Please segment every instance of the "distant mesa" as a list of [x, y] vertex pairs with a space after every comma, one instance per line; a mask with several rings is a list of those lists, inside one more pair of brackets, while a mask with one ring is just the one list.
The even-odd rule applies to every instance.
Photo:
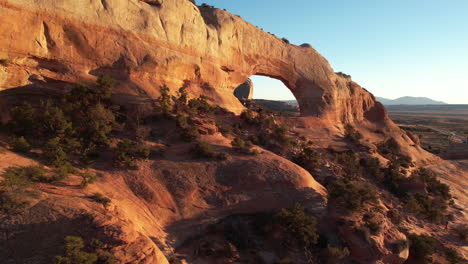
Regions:
[[380, 97], [376, 97], [377, 101], [381, 102], [384, 105], [440, 105], [447, 104], [447, 103], [440, 101], [436, 101], [432, 99], [425, 97], [418, 97], [404, 96], [406, 97], [402, 97], [395, 99], [389, 99]]

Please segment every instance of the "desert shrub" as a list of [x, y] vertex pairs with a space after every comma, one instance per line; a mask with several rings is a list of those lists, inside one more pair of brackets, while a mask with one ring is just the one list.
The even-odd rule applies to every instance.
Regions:
[[172, 109], [172, 106], [171, 97], [169, 93], [170, 89], [165, 85], [164, 85], [160, 87], [160, 97], [158, 97], [157, 102], [157, 106], [156, 110], [157, 114], [161, 114], [165, 117], [169, 117]]
[[365, 204], [377, 202], [377, 198], [376, 194], [374, 190], [368, 186], [360, 186], [352, 183], [352, 182], [346, 180], [344, 181], [335, 181], [331, 183], [327, 186], [328, 192], [329, 205], [335, 205], [339, 207], [343, 208], [352, 212], [356, 212], [361, 210]]
[[408, 241], [403, 239], [401, 240], [399, 240], [392, 244], [391, 247], [392, 253], [397, 254], [401, 253], [403, 251], [408, 248]]
[[377, 151], [382, 155], [386, 157], [390, 156], [391, 155], [397, 155], [399, 152], [399, 147], [397, 141], [394, 139], [392, 138], [385, 141], [381, 142], [376, 145], [377, 147]]
[[316, 232], [316, 227], [317, 221], [315, 217], [307, 215], [304, 210], [304, 209], [300, 204], [296, 203], [292, 209], [282, 209], [274, 215], [280, 225], [285, 229], [288, 234], [288, 237], [296, 241], [303, 246], [309, 247], [316, 244], [318, 240], [319, 236]]
[[57, 167], [66, 166], [68, 163], [67, 159], [67, 155], [64, 151], [60, 142], [62, 140], [58, 137], [57, 137], [50, 139], [47, 143], [44, 149], [43, 154], [47, 162], [51, 165], [55, 167]]
[[27, 140], [22, 136], [20, 137], [14, 137], [11, 143], [13, 151], [23, 153], [27, 153], [31, 150], [31, 146]]
[[244, 154], [251, 155], [255, 155], [257, 154], [256, 150], [252, 150], [253, 144], [249, 141], [245, 141], [239, 137], [235, 137], [231, 142], [231, 144], [234, 150], [237, 152]]
[[0, 214], [12, 214], [21, 210], [27, 207], [30, 203], [30, 199], [22, 193], [17, 193], [0, 191]]
[[2, 173], [3, 180], [0, 184], [0, 213], [13, 213], [26, 207], [30, 203], [30, 199], [37, 197], [37, 192], [29, 191], [28, 188], [32, 186], [32, 182], [30, 177], [40, 177], [35, 169], [26, 169], [19, 167], [9, 167], [5, 169], [3, 175]]
[[318, 166], [319, 162], [319, 156], [317, 152], [313, 149], [311, 145], [307, 145], [303, 147], [301, 151], [292, 158], [292, 161], [309, 171], [312, 171]]
[[137, 141], [141, 141], [145, 140], [150, 136], [151, 130], [150, 128], [143, 126], [138, 125], [135, 129], [135, 138]]
[[288, 39], [284, 38], [282, 38], [282, 41], [288, 44], [290, 44], [290, 41]]
[[344, 77], [349, 78], [351, 78], [351, 76], [342, 72], [336, 72], [336, 74], [337, 74]]
[[343, 259], [349, 256], [350, 252], [347, 247], [342, 248], [334, 247], [328, 245], [326, 249], [324, 251], [323, 257], [324, 263], [329, 263], [331, 264], [338, 263]]
[[359, 142], [362, 138], [363, 137], [361, 133], [354, 128], [351, 124], [347, 124], [345, 127], [345, 138], [354, 143], [359, 143]]
[[85, 155], [96, 150], [99, 147], [106, 147], [110, 142], [110, 135], [116, 123], [116, 117], [114, 113], [111, 109], [112, 106], [110, 100], [114, 83], [109, 77], [103, 76], [98, 78], [97, 83], [93, 88], [85, 85], [76, 85], [66, 96], [65, 101], [60, 107], [71, 121], [73, 128], [73, 135], [80, 144], [76, 146], [80, 150], [75, 150]]
[[83, 177], [82, 178], [82, 182], [81, 180], [80, 186], [81, 188], [85, 188], [90, 184], [94, 183], [97, 179], [97, 176], [92, 174], [88, 172], [83, 172], [85, 173], [79, 173], [79, 176]]
[[270, 138], [274, 141], [270, 143], [270, 149], [276, 150], [276, 152], [284, 155], [285, 154], [289, 151], [292, 146], [293, 142], [293, 141], [288, 135], [289, 130], [286, 126], [282, 125], [277, 125], [274, 129], [272, 134], [272, 138]]
[[447, 209], [446, 205], [441, 201], [436, 199], [432, 199], [426, 194], [415, 193], [417, 194], [409, 196], [406, 206], [409, 211], [414, 214], [418, 216], [424, 216], [430, 221], [434, 223], [439, 223], [443, 222], [444, 218], [443, 212]]
[[89, 118], [86, 122], [82, 123], [82, 130], [78, 132], [81, 137], [82, 142], [87, 146], [107, 146], [110, 142], [110, 133], [112, 132], [115, 121], [115, 116], [112, 111], [102, 104], [98, 104], [89, 108], [85, 115]]
[[52, 177], [51, 178], [51, 182], [55, 182], [63, 180], [67, 178], [69, 173], [73, 173], [76, 172], [74, 168], [68, 163], [68, 164], [63, 165], [56, 168]]
[[21, 191], [31, 186], [32, 184], [31, 179], [30, 179], [28, 174], [26, 174], [22, 167], [9, 167], [4, 169], [5, 172], [2, 174], [3, 180], [0, 184], [1, 184], [2, 189], [9, 192], [14, 192]]
[[209, 97], [202, 95], [198, 98], [189, 100], [188, 104], [190, 112], [193, 114], [211, 114], [214, 110], [214, 108], [208, 103]]
[[183, 141], [187, 142], [191, 142], [195, 141], [200, 138], [200, 135], [196, 126], [194, 125], [192, 120], [188, 119], [186, 116], [182, 115], [178, 115], [176, 118], [176, 124], [177, 126], [180, 130], [180, 136]]
[[95, 193], [89, 198], [96, 202], [101, 204], [106, 208], [108, 207], [111, 202], [111, 200], [107, 197], [106, 197], [100, 193]]
[[72, 124], [65, 115], [62, 109], [58, 107], [53, 105], [52, 101], [48, 100], [45, 104], [42, 115], [40, 118], [40, 126], [42, 134], [49, 138], [59, 137], [63, 137], [67, 131], [68, 131], [72, 128]]
[[463, 259], [456, 249], [452, 248], [445, 248], [444, 253], [445, 253], [445, 257], [450, 264], [455, 264], [462, 263]]
[[452, 197], [450, 193], [450, 187], [447, 185], [440, 182], [437, 178], [435, 174], [424, 168], [421, 168], [413, 174], [412, 177], [420, 180], [427, 184], [427, 189], [430, 194], [437, 197], [440, 197], [445, 200], [450, 200]]
[[136, 141], [125, 139], [118, 143], [117, 147], [114, 151], [114, 160], [118, 165], [128, 167], [135, 167], [138, 160], [142, 160], [148, 158], [150, 154], [150, 150], [143, 141]]
[[188, 112], [188, 95], [186, 87], [181, 87], [178, 91], [178, 97], [176, 100], [174, 109], [177, 114], [184, 113]]
[[69, 109], [85, 109], [97, 104], [109, 105], [109, 101], [112, 95], [112, 90], [115, 84], [115, 82], [108, 76], [101, 76], [97, 78], [96, 86], [92, 87], [85, 85], [76, 85], [65, 98], [68, 103]]
[[373, 157], [365, 157], [360, 159], [359, 163], [360, 165], [363, 169], [365, 173], [366, 174], [371, 177], [380, 181], [383, 177], [382, 173], [380, 169], [380, 163], [378, 159]]
[[36, 116], [36, 110], [28, 102], [25, 102], [13, 107], [10, 112], [11, 118], [7, 125], [14, 134], [18, 136], [28, 136], [32, 135], [36, 128], [37, 119]]
[[215, 155], [215, 153], [212, 146], [208, 143], [203, 141], [200, 141], [193, 145], [192, 150], [193, 153], [195, 158], [213, 158]]
[[65, 237], [64, 254], [63, 256], [55, 256], [55, 264], [95, 264], [98, 259], [98, 255], [95, 253], [89, 253], [82, 250], [85, 246], [82, 237], [70, 236]]
[[400, 172], [400, 168], [397, 163], [396, 165], [395, 163], [391, 163], [387, 169], [385, 169], [384, 180], [384, 184], [387, 189], [395, 195], [401, 198], [406, 196], [406, 191], [402, 188], [402, 184], [406, 181], [406, 177]]
[[350, 149], [342, 152], [332, 151], [334, 150], [329, 150], [331, 156], [331, 160], [340, 165], [346, 174], [348, 179], [355, 179], [362, 175], [363, 171], [363, 167], [360, 166], [360, 162], [357, 155], [356, 154], [353, 150]]
[[452, 228], [453, 232], [460, 240], [465, 241], [467, 240], [468, 234], [468, 224], [464, 224], [463, 223], [456, 225]]
[[412, 163], [412, 159], [410, 157], [402, 155], [398, 155], [396, 161], [397, 159], [397, 161], [400, 165], [401, 166], [405, 168], [409, 168], [410, 167]]
[[416, 260], [421, 262], [418, 263], [427, 263], [427, 257], [434, 252], [436, 243], [435, 244], [435, 240], [431, 237], [425, 235], [421, 235], [411, 234], [408, 237], [410, 245], [410, 257], [414, 258]]

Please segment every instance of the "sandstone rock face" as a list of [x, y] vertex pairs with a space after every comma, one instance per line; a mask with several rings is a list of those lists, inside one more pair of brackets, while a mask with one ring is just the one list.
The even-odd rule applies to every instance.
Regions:
[[246, 82], [242, 84], [234, 90], [234, 95], [239, 99], [245, 99], [249, 100], [253, 99], [254, 87], [254, 85], [251, 79], [249, 78]]
[[376, 103], [374, 97], [346, 76], [335, 73], [325, 58], [307, 44], [302, 47], [286, 43], [278, 38], [225, 11], [207, 6], [198, 7], [188, 0], [167, 0], [151, 1], [129, 0], [93, 0], [87, 1], [63, 0], [59, 1], [45, 0], [0, 0], [0, 13], [2, 20], [0, 27], [0, 58], [4, 63], [0, 64], [0, 89], [9, 89], [21, 87], [50, 88], [63, 88], [64, 83], [93, 81], [99, 74], [107, 74], [118, 81], [119, 100], [130, 103], [157, 97], [160, 85], [167, 84], [173, 92], [185, 84], [193, 97], [203, 94], [213, 98], [214, 102], [238, 114], [244, 108], [232, 93], [235, 89], [253, 75], [261, 75], [279, 79], [290, 89], [297, 99], [303, 116], [313, 116], [328, 120], [347, 123], [376, 117], [386, 119], [386, 113], [382, 105]]

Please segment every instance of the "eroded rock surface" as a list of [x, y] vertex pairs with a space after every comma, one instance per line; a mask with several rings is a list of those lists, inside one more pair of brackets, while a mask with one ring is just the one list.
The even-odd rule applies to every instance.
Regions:
[[108, 74], [119, 81], [120, 99], [128, 103], [157, 97], [161, 84], [167, 84], [174, 92], [184, 84], [189, 86], [189, 92], [194, 96], [203, 94], [213, 98], [214, 102], [238, 114], [243, 108], [233, 94], [234, 89], [246, 81], [251, 75], [261, 75], [279, 79], [290, 89], [297, 99], [303, 116], [313, 116], [332, 121], [350, 122], [366, 119], [377, 119], [381, 121], [387, 118], [384, 108], [376, 102], [373, 96], [351, 80], [348, 76], [335, 73], [325, 58], [309, 46], [298, 46], [290, 44], [225, 11], [207, 6], [199, 7], [186, 0], [143, 1], [135, 0], [93, 0], [84, 2], [69, 0], [58, 1], [44, 0], [0, 0], [1, 23], [0, 30], [0, 57], [4, 62], [0, 68], [0, 89], [7, 89], [35, 85], [39, 87], [63, 87], [63, 82], [84, 82], [93, 80], [97, 75]]

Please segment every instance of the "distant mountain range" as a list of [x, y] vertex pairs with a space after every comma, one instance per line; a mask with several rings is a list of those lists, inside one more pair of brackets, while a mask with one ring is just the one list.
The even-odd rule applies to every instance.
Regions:
[[426, 97], [416, 97], [404, 96], [406, 97], [402, 97], [395, 99], [389, 99], [380, 97], [376, 97], [376, 99], [384, 105], [438, 105], [447, 104], [444, 102], [440, 101], [436, 101]]
[[[418, 97], [404, 96], [406, 97], [402, 97], [395, 99], [389, 99], [380, 97], [376, 97], [376, 99], [384, 105], [446, 105], [447, 103], [440, 101], [436, 101], [432, 99], [425, 97]], [[297, 101], [295, 100], [281, 100], [281, 101], [291, 105], [298, 105]]]

